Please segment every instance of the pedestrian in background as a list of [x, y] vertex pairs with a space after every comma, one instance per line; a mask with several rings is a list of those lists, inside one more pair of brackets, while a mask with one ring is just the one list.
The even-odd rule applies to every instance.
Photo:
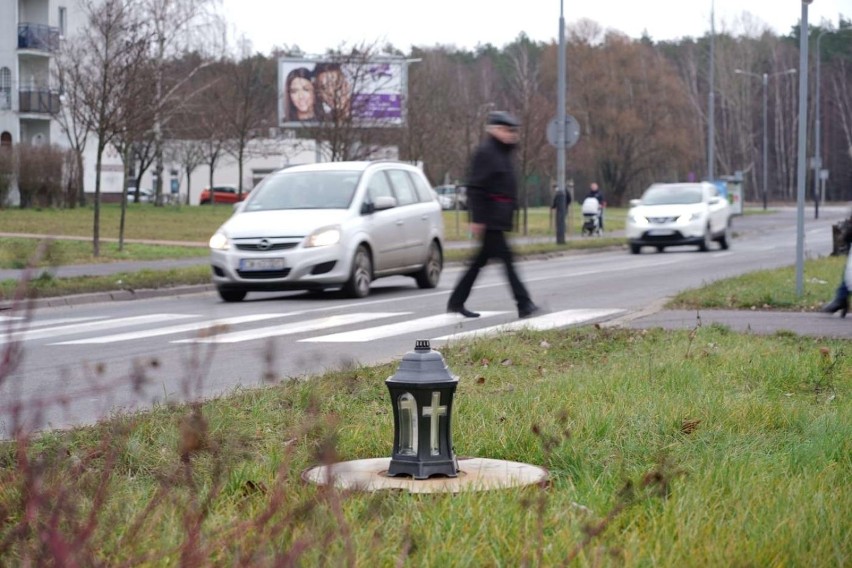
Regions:
[[[564, 212], [566, 220], [569, 215], [569, 207], [572, 202], [573, 182], [567, 182], [567, 187], [565, 191], [565, 210]], [[557, 184], [554, 183], [552, 187], [554, 193], [551, 208], [554, 212], [558, 212], [559, 189]]]
[[504, 232], [512, 230], [514, 213], [517, 206], [517, 177], [512, 154], [519, 140], [519, 121], [508, 112], [496, 111], [490, 113], [487, 119], [485, 139], [476, 150], [471, 162], [467, 187], [468, 207], [471, 217], [471, 233], [480, 240], [480, 245], [467, 270], [458, 281], [448, 301], [447, 311], [472, 318], [481, 314], [466, 309], [465, 305], [479, 272], [491, 258], [497, 258], [503, 262], [508, 280], [521, 318], [529, 317], [541, 309], [532, 302], [527, 290], [518, 276], [514, 266], [513, 256]]
[[592, 182], [590, 185], [590, 190], [586, 197], [591, 197], [597, 199], [600, 204], [599, 225], [600, 229], [604, 231], [604, 210], [606, 206], [606, 201], [603, 193], [596, 182]]

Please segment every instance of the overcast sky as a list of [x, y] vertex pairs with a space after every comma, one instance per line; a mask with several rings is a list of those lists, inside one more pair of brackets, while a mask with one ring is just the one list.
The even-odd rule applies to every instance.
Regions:
[[[417, 2], [404, 0], [222, 0], [222, 10], [234, 37], [244, 36], [250, 40], [255, 51], [269, 53], [274, 45], [299, 46], [306, 54], [320, 54], [331, 48], [362, 43], [391, 43], [406, 53], [413, 46], [451, 45], [469, 49], [488, 42], [500, 48], [523, 32], [536, 41], [557, 41], [560, 0], [428, 0]], [[591, 19], [606, 29], [614, 29], [636, 38], [647, 32], [653, 40], [673, 39], [686, 36], [699, 37], [709, 32], [712, 0], [563, 0], [565, 22], [569, 26], [584, 18]], [[740, 33], [745, 29], [767, 26], [779, 34], [785, 34], [798, 25], [802, 5], [800, 0], [715, 0], [716, 30]], [[839, 15], [852, 20], [852, 0], [814, 0], [809, 7], [809, 22], [816, 25], [829, 23], [837, 28]]]

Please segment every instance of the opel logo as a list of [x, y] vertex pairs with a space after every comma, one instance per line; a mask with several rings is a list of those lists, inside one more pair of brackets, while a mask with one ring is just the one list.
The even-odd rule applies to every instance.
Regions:
[[257, 245], [257, 249], [263, 251], [269, 250], [272, 245], [272, 244], [269, 240], [264, 238], [265, 239], [261, 239]]

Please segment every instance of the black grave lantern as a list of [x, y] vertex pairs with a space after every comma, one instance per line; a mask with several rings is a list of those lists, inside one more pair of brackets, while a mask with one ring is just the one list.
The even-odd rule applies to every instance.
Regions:
[[416, 340], [415, 350], [404, 355], [396, 374], [385, 381], [390, 392], [394, 418], [394, 435], [393, 452], [388, 471], [389, 476], [409, 475], [417, 479], [426, 479], [434, 475], [456, 477], [459, 470], [457, 460], [453, 452], [451, 433], [451, 417], [453, 396], [459, 380], [450, 373], [441, 354], [431, 349], [429, 340]]

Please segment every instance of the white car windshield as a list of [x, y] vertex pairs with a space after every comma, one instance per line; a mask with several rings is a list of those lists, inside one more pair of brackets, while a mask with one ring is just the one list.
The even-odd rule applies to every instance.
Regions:
[[674, 186], [672, 187], [652, 187], [647, 190], [642, 197], [641, 201], [642, 205], [694, 204], [702, 202], [702, 192], [700, 187], [694, 187]]
[[356, 171], [326, 171], [292, 172], [283, 171], [268, 177], [251, 192], [251, 196], [243, 211], [255, 211], [293, 209], [347, 209], [351, 204], [360, 174]]

